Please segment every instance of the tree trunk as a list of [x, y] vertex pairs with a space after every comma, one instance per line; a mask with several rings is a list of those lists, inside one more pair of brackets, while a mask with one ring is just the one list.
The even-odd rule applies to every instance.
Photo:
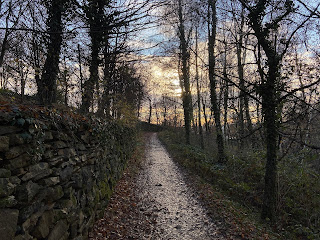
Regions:
[[9, 12], [6, 18], [6, 27], [4, 37], [2, 41], [1, 49], [0, 54], [0, 68], [3, 64], [4, 58], [5, 53], [7, 49], [8, 41], [9, 32], [8, 27], [9, 15], [10, 17]]
[[269, 63], [268, 62], [269, 68], [268, 79], [263, 89], [262, 96], [262, 104], [264, 116], [264, 121], [266, 138], [267, 152], [267, 158], [265, 178], [265, 182], [264, 199], [262, 213], [261, 217], [264, 219], [268, 218], [274, 222], [276, 216], [277, 196], [277, 146], [278, 136], [277, 117], [276, 108], [277, 106], [275, 85], [277, 77], [278, 68], [279, 66], [277, 62], [272, 61], [272, 59], [268, 59]]
[[208, 135], [210, 131], [209, 126], [209, 125], [206, 112], [206, 105], [203, 98], [202, 99], [202, 104], [204, 117], [205, 123], [206, 132]]
[[81, 108], [83, 112], [88, 113], [91, 106], [92, 106], [93, 100], [94, 86], [97, 81], [98, 77], [99, 57], [99, 43], [96, 39], [93, 32], [93, 34], [91, 34], [92, 47], [91, 45], [91, 58], [90, 65], [89, 69], [90, 75], [88, 80], [84, 82], [84, 91], [82, 100], [82, 104]]
[[197, 95], [198, 111], [198, 122], [199, 128], [200, 144], [202, 149], [204, 149], [205, 148], [204, 143], [203, 133], [201, 119], [201, 101], [200, 103], [201, 98], [200, 94], [199, 77], [198, 60], [198, 29], [196, 29], [196, 52], [195, 56], [196, 60], [196, 74], [195, 78], [196, 78], [197, 91]]
[[56, 81], [59, 70], [59, 59], [62, 41], [62, 16], [64, 1], [60, 0], [53, 0], [49, 3], [48, 12], [48, 23], [47, 21], [49, 36], [48, 47], [46, 59], [43, 69], [41, 79], [41, 84], [38, 88], [39, 95], [40, 99], [40, 103], [46, 105], [50, 105], [56, 102], [56, 94], [57, 86]]
[[151, 123], [152, 111], [152, 102], [150, 98], [149, 99], [149, 112], [148, 123], [150, 124]]
[[[246, 142], [244, 138], [246, 134], [245, 131], [245, 123], [244, 119], [246, 119], [248, 131], [251, 133], [253, 132], [253, 128], [250, 115], [249, 104], [249, 100], [245, 83], [244, 76], [244, 62], [246, 58], [246, 50], [245, 48], [243, 53], [242, 50], [243, 46], [243, 29], [245, 21], [244, 18], [244, 8], [242, 8], [241, 15], [241, 20], [240, 27], [239, 38], [237, 42], [237, 58], [238, 74], [239, 78], [240, 94], [240, 107], [239, 111], [240, 119], [240, 137], [241, 147]], [[254, 148], [256, 141], [254, 137], [254, 135], [252, 135], [250, 139], [251, 139], [251, 144]], [[246, 46], [246, 41], [245, 44]]]
[[63, 78], [64, 86], [64, 102], [65, 106], [68, 106], [68, 94], [69, 88], [68, 79], [67, 81], [68, 76], [66, 75], [68, 75], [67, 68], [66, 59], [64, 56], [64, 68], [63, 73], [61, 77]]
[[109, 45], [108, 40], [105, 40], [104, 49], [104, 69], [103, 74], [104, 72], [103, 81], [103, 91], [102, 96], [99, 102], [97, 115], [102, 116], [106, 115], [109, 116], [110, 114], [110, 105], [109, 103], [110, 99], [109, 99], [111, 75], [110, 72], [111, 72], [110, 65], [111, 65], [110, 61], [111, 59], [110, 58]]
[[179, 0], [178, 4], [179, 4], [178, 10], [179, 20], [179, 27], [178, 32], [180, 43], [180, 48], [181, 68], [182, 77], [183, 82], [182, 97], [184, 113], [185, 130], [186, 144], [190, 144], [191, 118], [192, 120], [192, 100], [190, 87], [189, 72], [189, 56], [187, 43], [185, 33], [184, 22], [182, 10], [182, 0]]
[[209, 77], [210, 83], [211, 103], [211, 107], [213, 112], [215, 123], [217, 137], [216, 142], [217, 140], [218, 152], [218, 162], [223, 164], [226, 160], [224, 149], [224, 143], [221, 122], [220, 117], [220, 113], [218, 103], [216, 90], [216, 86], [215, 65], [215, 51], [216, 29], [217, 20], [216, 17], [216, 0], [208, 0], [208, 5], [209, 9], [208, 10], [208, 38], [209, 66]]
[[242, 60], [243, 36], [243, 30], [244, 22], [243, 7], [242, 9], [241, 16], [241, 20], [239, 32], [239, 38], [237, 41], [236, 46], [237, 64], [239, 80], [240, 91], [239, 98], [239, 116], [240, 138], [240, 149], [243, 149], [245, 140], [244, 138], [245, 136], [244, 110], [245, 104], [244, 105], [245, 99], [244, 101], [245, 95], [245, 87], [244, 72]]
[[227, 73], [227, 43], [225, 39], [224, 43], [225, 47], [224, 62], [223, 68], [224, 86], [224, 126], [224, 132], [225, 142], [227, 145], [228, 141], [228, 135], [227, 131], [228, 127], [228, 109], [229, 91], [229, 81]]
[[156, 105], [155, 103], [155, 108], [157, 121], [157, 125], [159, 125], [160, 120], [159, 119], [159, 115], [158, 110]]
[[82, 64], [81, 51], [79, 43], [78, 46], [78, 59], [79, 69], [80, 85], [80, 91], [82, 97], [83, 91], [83, 77], [82, 68]]
[[105, 29], [104, 27], [104, 9], [106, 2], [103, 0], [90, 0], [88, 8], [86, 14], [88, 21], [90, 29], [89, 33], [91, 40], [91, 57], [89, 69], [90, 75], [89, 79], [84, 83], [84, 92], [82, 98], [81, 112], [88, 113], [90, 108], [93, 104], [93, 98], [95, 84], [98, 90], [99, 86], [99, 77], [98, 70], [100, 61], [99, 56], [100, 51], [102, 43], [103, 37], [104, 32], [101, 30]]
[[21, 80], [20, 78], [21, 90], [21, 101], [23, 104], [25, 97], [25, 88], [26, 82], [28, 75], [29, 70], [28, 70], [25, 72], [24, 73], [23, 66], [21, 63], [20, 70], [20, 76]]
[[[278, 121], [279, 117], [277, 113], [277, 107], [278, 105], [276, 85], [280, 78], [280, 62], [281, 58], [274, 47], [273, 42], [269, 40], [268, 31], [265, 31], [262, 26], [261, 16], [263, 16], [266, 3], [267, 2], [263, 1], [258, 3], [259, 7], [252, 9], [249, 15], [249, 19], [255, 35], [258, 41], [258, 45], [262, 47], [266, 55], [268, 68], [267, 77], [263, 79], [259, 87], [259, 91], [262, 98], [262, 111], [264, 116], [265, 138], [267, 149], [267, 157], [265, 177], [265, 182], [264, 197], [261, 217], [264, 219], [269, 219], [274, 222], [276, 218], [276, 211], [278, 194], [277, 187], [277, 152], [278, 130]], [[262, 71], [261, 74], [263, 76]]]
[[177, 125], [177, 108], [175, 104], [174, 109], [174, 126], [176, 129]]

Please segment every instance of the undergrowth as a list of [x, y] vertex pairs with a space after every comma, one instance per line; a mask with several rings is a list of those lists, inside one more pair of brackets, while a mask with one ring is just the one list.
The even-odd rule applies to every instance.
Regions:
[[[223, 200], [224, 208], [228, 210], [234, 217], [239, 218], [244, 222], [251, 222], [249, 229], [253, 228], [258, 232], [256, 236], [246, 239], [320, 239], [320, 179], [319, 174], [311, 165], [314, 156], [306, 151], [299, 152], [294, 155], [290, 155], [280, 161], [278, 165], [279, 190], [278, 219], [276, 224], [262, 222], [259, 217], [259, 213], [262, 205], [263, 195], [265, 164], [265, 152], [256, 150], [241, 151], [229, 150], [228, 155], [228, 162], [224, 165], [220, 165], [214, 160], [216, 159], [214, 149], [204, 150], [196, 146], [183, 144], [184, 138], [174, 131], [170, 130], [159, 133], [159, 137], [173, 157], [176, 160], [184, 167], [190, 170], [203, 179], [205, 185], [211, 188], [212, 194], [212, 202], [222, 200], [218, 196], [224, 195]], [[267, 229], [272, 230], [273, 233], [267, 233]], [[210, 203], [210, 198], [206, 200]], [[263, 237], [266, 233], [267, 237]]]

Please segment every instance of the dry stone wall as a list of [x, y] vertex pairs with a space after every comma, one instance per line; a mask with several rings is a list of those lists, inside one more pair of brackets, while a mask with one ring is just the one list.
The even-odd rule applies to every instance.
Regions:
[[72, 115], [63, 116], [51, 110], [35, 111], [31, 113], [24, 113], [19, 108], [8, 111], [0, 110], [0, 239], [47, 239], [51, 240], [70, 239], [87, 239], [89, 230], [96, 219], [101, 217], [110, 197], [111, 193], [125, 166], [127, 160], [134, 147], [134, 138], [135, 134], [133, 129], [112, 121], [104, 122], [94, 119], [89, 120], [78, 116]]

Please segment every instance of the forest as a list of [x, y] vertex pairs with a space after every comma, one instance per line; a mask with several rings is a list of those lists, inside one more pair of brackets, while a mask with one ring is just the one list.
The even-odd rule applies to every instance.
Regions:
[[28, 104], [78, 113], [103, 119], [113, 119], [133, 125], [142, 122], [161, 127], [160, 139], [181, 165], [198, 174], [229, 198], [241, 204], [250, 212], [258, 212], [260, 221], [268, 224], [285, 239], [320, 239], [320, 233], [320, 73], [320, 2], [294, 0], [62, 0], [0, 0], [0, 110], [8, 103]]

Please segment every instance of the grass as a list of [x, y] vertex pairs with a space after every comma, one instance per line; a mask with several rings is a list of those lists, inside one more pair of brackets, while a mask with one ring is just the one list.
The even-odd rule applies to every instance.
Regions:
[[[232, 227], [238, 234], [241, 238], [250, 239], [320, 239], [319, 226], [320, 228], [320, 181], [319, 174], [311, 166], [312, 159], [314, 155], [307, 152], [300, 152], [283, 159], [279, 163], [279, 202], [278, 211], [279, 215], [277, 223], [273, 225], [267, 222], [260, 221], [260, 211], [262, 203], [264, 180], [265, 152], [248, 150], [236, 151], [235, 148], [228, 150], [228, 162], [224, 165], [216, 164], [214, 147], [206, 148], [210, 150], [202, 150], [199, 146], [195, 145], [197, 139], [193, 137], [192, 141], [194, 145], [184, 145], [183, 140], [182, 133], [171, 130], [162, 132], [158, 135], [173, 157], [179, 164], [187, 169], [199, 178], [196, 185], [198, 189], [201, 189], [202, 199], [206, 202], [214, 217], [221, 216], [226, 219], [226, 224]], [[214, 139], [207, 141], [213, 143]]]

